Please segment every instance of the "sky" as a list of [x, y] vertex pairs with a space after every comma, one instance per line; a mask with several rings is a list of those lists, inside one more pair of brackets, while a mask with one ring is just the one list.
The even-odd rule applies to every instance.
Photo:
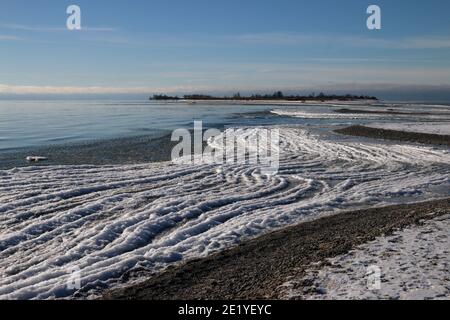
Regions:
[[[101, 94], [105, 95], [124, 94], [136, 97], [147, 96], [154, 93], [193, 93], [270, 92], [276, 90], [299, 93], [318, 92], [338, 93], [342, 92], [376, 94], [386, 97], [412, 99], [430, 98], [450, 100], [450, 0], [388, 0], [317, 0], [313, 1], [291, 0], [114, 0], [0, 0], [0, 97], [20, 95], [80, 95]], [[368, 5], [376, 4], [381, 8], [382, 30], [369, 30], [366, 25]], [[66, 10], [69, 5], [78, 5], [81, 9], [81, 30], [67, 30], [66, 23], [68, 16]]]

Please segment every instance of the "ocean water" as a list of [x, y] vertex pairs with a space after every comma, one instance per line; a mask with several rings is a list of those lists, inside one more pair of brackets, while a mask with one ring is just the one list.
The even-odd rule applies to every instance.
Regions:
[[[223, 128], [225, 126], [242, 126], [284, 124], [347, 124], [372, 122], [374, 119], [386, 121], [399, 120], [392, 116], [368, 115], [337, 115], [333, 110], [345, 107], [341, 105], [312, 105], [292, 106], [266, 105], [215, 105], [176, 103], [158, 103], [147, 101], [85, 101], [81, 100], [69, 101], [53, 100], [55, 101], [0, 101], [0, 152], [10, 150], [51, 145], [56, 145], [76, 142], [138, 136], [165, 135], [178, 128], [193, 128], [193, 120], [202, 120], [205, 127]], [[446, 107], [429, 105], [411, 104], [405, 104], [400, 107], [406, 110], [440, 110]], [[283, 109], [283, 113], [270, 116], [269, 111]], [[313, 115], [292, 117], [292, 112], [303, 114]], [[349, 107], [358, 108], [363, 108], [354, 104]], [[391, 104], [385, 104], [386, 109]]]
[[[218, 125], [227, 122], [232, 122], [233, 114], [242, 112], [242, 107], [238, 106], [217, 107], [180, 104], [167, 104], [131, 101], [126, 102], [116, 101], [0, 101], [0, 151], [12, 149], [101, 139], [147, 135], [156, 135], [182, 127], [192, 127], [193, 120], [203, 120], [205, 124]], [[246, 111], [262, 111], [268, 107], [246, 106]]]

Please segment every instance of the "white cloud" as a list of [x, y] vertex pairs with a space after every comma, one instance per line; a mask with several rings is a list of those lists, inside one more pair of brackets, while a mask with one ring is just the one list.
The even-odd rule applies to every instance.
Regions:
[[0, 35], [0, 41], [16, 41], [21, 40], [20, 38], [16, 36], [6, 35]]
[[8, 85], [0, 84], [0, 94], [25, 95], [71, 95], [108, 94], [148, 94], [156, 92], [186, 92], [198, 90], [210, 90], [212, 87], [204, 86], [183, 86], [161, 87], [117, 87], [95, 86], [28, 86]]
[[273, 45], [290, 45], [337, 44], [345, 46], [390, 48], [395, 49], [439, 49], [450, 48], [450, 37], [423, 36], [419, 37], [411, 37], [392, 39], [377, 38], [347, 35], [334, 35], [312, 34], [288, 33], [256, 33], [254, 34], [244, 34], [230, 37], [230, 39], [246, 44]]
[[[34, 26], [25, 25], [17, 24], [6, 24], [2, 26], [7, 29], [19, 31], [42, 32], [55, 32], [68, 31], [68, 30], [65, 26], [57, 27]], [[117, 28], [113, 27], [96, 27], [82, 26], [82, 28], [80, 31], [106, 32], [112, 32], [118, 30]]]
[[293, 45], [307, 43], [315, 42], [319, 41], [320, 42], [324, 41], [328, 37], [320, 36], [316, 36], [303, 34], [289, 33], [256, 33], [254, 34], [244, 34], [233, 37], [230, 37], [240, 42], [245, 43], [253, 44], [276, 45]]
[[0, 85], [0, 95], [98, 95], [130, 94], [149, 95], [155, 93], [171, 93], [175, 94], [196, 92], [200, 93], [227, 93], [239, 91], [242, 92], [269, 92], [272, 90], [279, 90], [297, 92], [311, 92], [319, 90], [329, 92], [395, 92], [399, 91], [406, 92], [418, 92], [422, 91], [431, 92], [446, 92], [450, 94], [450, 84], [435, 85], [386, 83], [380, 82], [345, 82], [335, 83], [329, 82], [320, 84], [288, 85], [253, 84], [251, 85], [190, 85], [159, 87], [85, 87], [31, 86]]
[[406, 39], [402, 42], [398, 44], [403, 48], [420, 49], [429, 49], [450, 48], [450, 38], [436, 37], [421, 37], [417, 38], [412, 38]]

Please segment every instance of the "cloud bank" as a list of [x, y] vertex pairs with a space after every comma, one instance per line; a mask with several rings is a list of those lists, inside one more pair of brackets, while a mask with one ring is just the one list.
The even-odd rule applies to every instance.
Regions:
[[147, 87], [103, 87], [95, 86], [85, 87], [31, 86], [22, 86], [0, 85], [0, 96], [78, 96], [101, 95], [142, 95], [147, 96], [156, 93], [163, 93], [182, 94], [198, 92], [217, 94], [229, 94], [239, 91], [242, 93], [256, 93], [271, 92], [274, 90], [281, 90], [285, 92], [307, 94], [313, 92], [323, 91], [329, 93], [333, 93], [374, 94], [386, 99], [390, 98], [395, 99], [404, 97], [414, 99], [418, 99], [446, 101], [450, 99], [450, 85], [418, 85], [420, 84], [409, 85], [389, 83], [350, 83], [331, 83], [319, 85], [281, 86], [260, 85], [234, 86], [195, 85], [189, 86]]

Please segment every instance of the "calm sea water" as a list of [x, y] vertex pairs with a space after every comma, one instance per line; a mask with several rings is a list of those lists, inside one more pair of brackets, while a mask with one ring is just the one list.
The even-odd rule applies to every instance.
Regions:
[[[0, 101], [0, 152], [13, 149], [44, 146], [103, 139], [149, 135], [164, 135], [177, 128], [193, 128], [193, 120], [202, 120], [205, 127], [211, 127], [220, 128], [226, 125], [234, 126], [245, 125], [297, 124], [334, 123], [352, 123], [352, 119], [324, 119], [320, 120], [270, 116], [262, 112], [277, 109], [300, 108], [271, 105], [256, 106], [250, 105], [214, 105], [171, 103], [158, 103], [142, 101], [78, 101]], [[330, 107], [306, 106], [299, 107], [307, 111], [330, 113]], [[431, 106], [416, 105], [417, 109], [422, 110]], [[357, 123], [365, 122], [358, 118]]]
[[178, 104], [160, 104], [140, 102], [100, 101], [0, 101], [0, 151], [11, 149], [91, 140], [144, 135], [156, 135], [182, 127], [191, 128], [194, 120], [203, 120], [206, 126], [218, 126], [232, 123], [237, 121], [242, 122], [236, 114], [243, 112], [256, 112], [271, 109], [266, 106], [240, 106], [213, 106]]

